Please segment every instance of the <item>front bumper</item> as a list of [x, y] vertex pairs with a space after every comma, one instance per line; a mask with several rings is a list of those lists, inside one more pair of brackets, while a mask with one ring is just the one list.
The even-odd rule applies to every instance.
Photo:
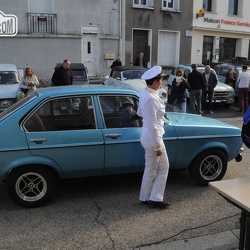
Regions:
[[244, 152], [244, 148], [240, 148], [238, 151], [238, 154], [235, 158], [236, 162], [240, 162], [242, 159], [242, 153]]

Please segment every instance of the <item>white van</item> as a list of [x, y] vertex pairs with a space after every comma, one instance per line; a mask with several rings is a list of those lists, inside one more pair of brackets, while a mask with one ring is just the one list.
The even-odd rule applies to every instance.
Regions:
[[12, 104], [16, 102], [20, 99], [24, 98], [24, 94], [20, 89], [19, 85], [20, 81], [20, 77], [16, 65], [12, 64], [0, 64], [0, 112], [1, 112], [12, 105]]

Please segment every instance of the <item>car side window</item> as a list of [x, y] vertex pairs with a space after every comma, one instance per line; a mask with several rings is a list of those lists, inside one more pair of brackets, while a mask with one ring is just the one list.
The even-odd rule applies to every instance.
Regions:
[[121, 72], [119, 71], [114, 71], [112, 75], [112, 77], [119, 80], [120, 78], [121, 80]]
[[185, 79], [187, 79], [189, 74], [190, 74], [190, 70], [189, 69], [185, 69], [184, 71], [184, 75]]
[[130, 96], [99, 96], [99, 100], [106, 128], [112, 128], [133, 127], [140, 127], [142, 123], [141, 122], [141, 118], [137, 116], [136, 112], [138, 107], [138, 99], [134, 97]]
[[171, 73], [171, 75], [176, 75], [176, 74], [175, 71], [176, 73], [176, 68], [174, 67], [173, 66]]
[[24, 126], [28, 132], [54, 131], [69, 130], [96, 129], [96, 125], [94, 113], [91, 96], [85, 96], [83, 97], [65, 98], [55, 99], [50, 101], [45, 104], [38, 110], [25, 122]]
[[227, 73], [228, 73], [229, 69], [228, 67], [227, 67], [221, 67], [220, 75], [224, 76], [225, 78]]

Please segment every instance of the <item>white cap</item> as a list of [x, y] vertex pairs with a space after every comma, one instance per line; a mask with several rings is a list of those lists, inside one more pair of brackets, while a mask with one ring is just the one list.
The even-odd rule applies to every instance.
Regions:
[[162, 71], [162, 67], [161, 66], [157, 66], [157, 65], [153, 67], [145, 72], [141, 77], [142, 80], [148, 80], [153, 78], [159, 75], [159, 73], [160, 75]]

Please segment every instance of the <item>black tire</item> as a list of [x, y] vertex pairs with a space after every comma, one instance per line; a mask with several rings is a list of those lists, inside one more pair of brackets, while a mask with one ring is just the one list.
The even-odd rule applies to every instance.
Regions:
[[13, 171], [8, 178], [7, 183], [7, 188], [9, 195], [13, 201], [22, 206], [31, 208], [40, 206], [44, 204], [54, 195], [56, 187], [56, 182], [54, 176], [47, 169], [41, 168], [38, 166], [26, 166], [28, 167], [23, 167]]
[[203, 152], [196, 157], [189, 166], [188, 171], [192, 179], [199, 184], [205, 186], [207, 186], [209, 182], [214, 181], [221, 180], [224, 176], [226, 172], [227, 168], [227, 158], [225, 154], [225, 153], [220, 150], [211, 149]]

